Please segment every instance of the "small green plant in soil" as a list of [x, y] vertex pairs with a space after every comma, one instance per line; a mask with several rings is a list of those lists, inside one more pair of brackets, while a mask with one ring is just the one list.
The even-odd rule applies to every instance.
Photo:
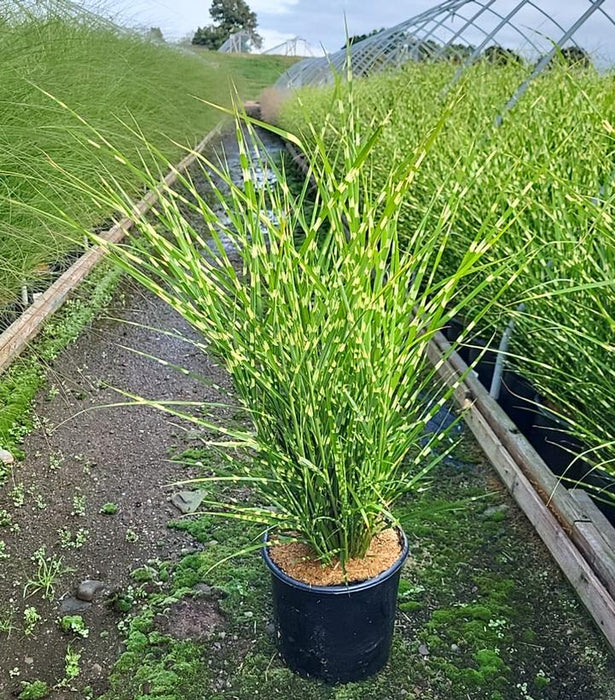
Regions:
[[13, 632], [17, 629], [14, 623], [14, 612], [7, 612], [5, 613], [0, 613], [0, 634], [4, 634], [8, 640]]
[[44, 599], [52, 599], [55, 594], [55, 588], [62, 576], [72, 570], [65, 566], [62, 558], [54, 555], [48, 555], [44, 546], [35, 552], [31, 559], [34, 563], [36, 567], [36, 571], [27, 581], [24, 587], [23, 596], [27, 598], [41, 591]]
[[27, 606], [24, 611], [24, 634], [27, 636], [32, 635], [37, 625], [42, 619], [35, 606]]
[[87, 541], [89, 537], [89, 531], [85, 528], [80, 528], [76, 531], [74, 533], [67, 528], [60, 528], [58, 531], [58, 540], [59, 544], [62, 549], [80, 549]]
[[31, 682], [26, 681], [22, 682], [22, 689], [18, 697], [19, 700], [42, 700], [45, 698], [49, 697], [51, 690], [46, 682], [36, 680]]
[[107, 502], [100, 508], [100, 513], [106, 515], [113, 515], [117, 513], [120, 507], [115, 503]]
[[60, 620], [60, 628], [65, 633], [72, 633], [86, 639], [89, 635], [89, 630], [81, 615], [65, 615]]
[[73, 649], [69, 643], [65, 654], [64, 677], [59, 684], [60, 687], [67, 687], [79, 676], [81, 671], [80, 667], [81, 653]]
[[46, 509], [48, 505], [44, 498], [41, 494], [36, 494], [35, 497], [35, 503], [36, 507], [40, 510], [44, 510]]
[[15, 508], [19, 508], [23, 506], [25, 502], [25, 487], [23, 483], [19, 483], [14, 486], [14, 488], [9, 492], [9, 496], [11, 499]]
[[77, 494], [73, 496], [72, 502], [73, 506], [71, 514], [73, 516], [77, 516], [84, 517], [86, 513], [87, 503], [87, 497], [82, 494]]
[[139, 537], [138, 533], [136, 533], [134, 529], [130, 528], [128, 528], [125, 533], [125, 541], [130, 543], [134, 543], [138, 541]]

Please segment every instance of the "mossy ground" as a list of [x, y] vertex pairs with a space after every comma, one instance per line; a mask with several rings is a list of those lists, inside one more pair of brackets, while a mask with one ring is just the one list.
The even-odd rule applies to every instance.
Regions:
[[121, 276], [119, 269], [109, 264], [101, 264], [82, 284], [64, 306], [45, 326], [26, 354], [16, 360], [0, 378], [0, 445], [17, 453], [24, 436], [32, 428], [31, 406], [35, 396], [45, 383], [48, 375], [50, 364], [58, 354], [78, 337], [83, 330], [110, 302]]
[[[335, 688], [291, 674], [278, 656], [272, 635], [269, 581], [257, 551], [260, 529], [208, 516], [181, 520], [171, 525], [189, 531], [203, 548], [175, 563], [163, 563], [136, 573], [140, 582], [124, 602], [131, 610], [125, 622], [126, 650], [113, 672], [106, 700], [135, 700], [148, 697], [197, 699], [238, 698], [291, 698], [351, 700], [382, 698], [482, 698], [497, 699], [564, 698], [589, 700], [615, 697], [615, 665], [603, 639], [531, 528], [498, 483], [466, 435], [456, 455], [432, 475], [432, 485], [405, 500], [396, 511], [410, 541], [411, 554], [400, 585], [399, 610], [390, 665], [374, 679]], [[204, 595], [208, 609], [224, 616], [224, 626], [212, 626], [208, 634], [182, 640], [161, 631], [161, 624], [182, 599], [196, 606]], [[187, 456], [207, 473], [225, 468], [210, 453], [193, 452]], [[246, 491], [228, 491], [226, 496], [248, 499]]]

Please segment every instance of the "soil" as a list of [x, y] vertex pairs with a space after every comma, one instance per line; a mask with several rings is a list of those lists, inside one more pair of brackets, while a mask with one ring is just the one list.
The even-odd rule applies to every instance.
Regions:
[[[7, 600], [13, 609], [16, 626], [21, 627], [25, 606], [34, 606], [43, 619], [27, 637], [17, 629], [6, 642], [0, 637], [0, 698], [9, 697], [23, 679], [42, 679], [52, 684], [63, 677], [66, 644], [82, 652], [80, 679], [99, 693], [104, 690], [106, 677], [122, 649], [117, 627], [120, 617], [109, 602], [116, 590], [125, 588], [131, 581], [130, 572], [150, 560], [165, 560], [194, 547], [194, 540], [167, 527], [168, 521], [181, 515], [168, 501], [173, 490], [169, 484], [178, 480], [178, 467], [168, 458], [169, 447], [180, 442], [191, 445], [189, 427], [148, 406], [111, 406], [126, 399], [111, 387], [153, 399], [195, 401], [224, 400], [212, 388], [128, 349], [134, 348], [190, 370], [203, 373], [223, 387], [228, 385], [228, 377], [192, 343], [196, 334], [166, 304], [127, 282], [110, 316], [99, 320], [48, 369], [54, 391], [39, 396], [34, 408], [39, 428], [24, 441], [26, 460], [15, 468], [14, 482], [25, 489], [24, 505], [16, 509], [6, 488], [0, 495], [0, 507], [12, 513], [19, 532], [0, 531], [11, 557], [3, 562], [0, 574], [0, 611], [7, 613]], [[67, 599], [79, 608], [72, 595], [84, 579], [102, 580], [104, 588], [84, 610], [76, 609], [90, 630], [87, 643], [65, 637], [56, 622]], [[24, 585], [37, 569], [30, 556], [43, 545], [48, 557], [62, 557], [63, 567], [72, 569], [59, 579], [53, 600], [44, 600], [40, 593], [23, 600]], [[70, 531], [74, 543], [78, 531], [87, 529], [87, 539], [79, 548], [61, 543], [62, 532]], [[108, 502], [117, 505], [117, 514], [102, 514], [100, 509]], [[8, 670], [19, 669], [19, 676], [11, 677]]]
[[376, 577], [391, 567], [398, 559], [402, 549], [399, 536], [395, 529], [390, 528], [374, 536], [364, 558], [350, 559], [343, 570], [339, 560], [323, 567], [310, 545], [298, 542], [288, 542], [272, 546], [270, 550], [271, 559], [290, 577], [313, 586], [329, 586], [356, 583]]

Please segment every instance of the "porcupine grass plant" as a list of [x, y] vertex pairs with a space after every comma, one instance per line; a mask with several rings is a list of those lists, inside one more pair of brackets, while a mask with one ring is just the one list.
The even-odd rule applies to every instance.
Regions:
[[[382, 133], [383, 124], [375, 125], [367, 136], [359, 135], [351, 85], [341, 90], [334, 106], [344, 117], [335, 154], [327, 154], [321, 133], [314, 133], [315, 147], [306, 155], [314, 190], [307, 179], [298, 193], [287, 186], [285, 170], [264, 149], [251, 120], [235, 113], [242, 177], [238, 184], [228, 168], [199, 155], [202, 173], [209, 181], [217, 203], [204, 196], [189, 174], [181, 177], [181, 190], [160, 186], [158, 173], [125, 161], [148, 187], [158, 189], [161, 197], [150, 216], [136, 216], [139, 237], [112, 249], [120, 264], [149, 290], [168, 302], [200, 333], [223, 361], [252, 428], [221, 427], [212, 419], [188, 414], [180, 403], [155, 403], [159, 408], [217, 431], [222, 437], [211, 444], [245, 451], [254, 456], [229, 479], [250, 485], [260, 506], [203, 501], [211, 513], [258, 522], [309, 543], [322, 563], [364, 557], [373, 535], [395, 523], [392, 507], [403, 494], [415, 488], [449, 450], [452, 425], [432, 432], [427, 427], [452, 395], [426, 357], [428, 346], [435, 333], [479, 296], [483, 286], [500, 277], [504, 288], [517, 273], [509, 260], [483, 266], [483, 258], [515, 218], [514, 208], [496, 200], [476, 231], [457, 269], [439, 279], [439, 267], [464, 196], [464, 188], [451, 189], [447, 206], [439, 212], [436, 226], [417, 226], [402, 249], [397, 218], [400, 205], [437, 134], [436, 128], [413, 153], [392, 169], [384, 187], [372, 190], [371, 170], [364, 165]], [[85, 189], [96, 203], [113, 205], [120, 213], [135, 216], [134, 204], [111, 177], [94, 187], [73, 178], [73, 186]], [[483, 281], [459, 294], [462, 280], [481, 271]], [[302, 151], [303, 143], [290, 133], [277, 131]], [[113, 151], [100, 133], [91, 138]], [[473, 315], [477, 322], [487, 306]], [[303, 207], [309, 195], [313, 206]]]

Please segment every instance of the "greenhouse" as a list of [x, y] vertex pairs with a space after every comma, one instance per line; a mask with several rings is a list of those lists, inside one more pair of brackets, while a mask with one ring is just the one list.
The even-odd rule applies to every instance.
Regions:
[[139, 9], [125, 0], [107, 8], [90, 2], [1, 0], [0, 177], [0, 698], [215, 700], [297, 698], [317, 700], [610, 700], [615, 690], [615, 0], [421, 0], [410, 4], [356, 0], [344, 16], [334, 2], [215, 0], [203, 11], [182, 2]]

